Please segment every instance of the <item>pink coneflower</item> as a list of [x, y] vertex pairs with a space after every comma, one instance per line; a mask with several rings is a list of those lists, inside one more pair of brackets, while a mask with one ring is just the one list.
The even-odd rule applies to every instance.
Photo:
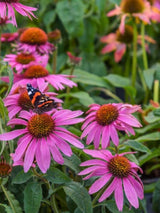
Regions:
[[76, 124], [84, 120], [81, 118], [76, 118], [84, 112], [77, 110], [78, 111], [63, 110], [53, 112], [49, 112], [42, 114], [38, 114], [32, 113], [25, 111], [21, 111], [19, 118], [15, 118], [9, 121], [7, 125], [23, 125], [26, 127], [23, 129], [17, 129], [10, 132], [6, 133], [0, 135], [0, 140], [8, 141], [17, 138], [18, 136], [22, 136], [18, 142], [18, 146], [15, 151], [13, 159], [15, 163], [23, 158], [24, 164], [24, 172], [27, 172], [30, 168], [35, 160], [39, 167], [44, 174], [50, 166], [51, 154], [53, 158], [58, 164], [63, 164], [64, 162], [61, 152], [67, 156], [71, 156], [72, 152], [71, 148], [68, 143], [69, 143], [78, 148], [84, 148], [83, 144], [78, 140], [78, 137], [73, 134], [63, 127], [63, 126]]
[[1, 36], [1, 42], [8, 42], [6, 43], [11, 42], [12, 42], [16, 40], [18, 37], [18, 33], [16, 32], [14, 33], [3, 33]]
[[32, 12], [32, 11], [36, 11], [38, 9], [36, 8], [35, 8], [23, 5], [24, 4], [19, 3], [20, 0], [1, 0], [0, 3], [0, 16], [1, 18], [5, 18], [6, 16], [10, 19], [11, 18], [13, 22], [14, 25], [17, 26], [15, 15], [14, 9], [23, 16], [28, 16], [31, 20], [31, 14], [34, 18], [35, 17], [33, 13]]
[[154, 21], [160, 22], [160, 1], [158, 0], [147, 0], [149, 3], [150, 1], [152, 13], [151, 14], [151, 19]]
[[87, 145], [91, 143], [93, 140], [94, 146], [97, 149], [99, 146], [101, 140], [101, 145], [103, 150], [104, 149], [109, 146], [110, 142], [110, 138], [111, 138], [113, 142], [117, 147], [119, 143], [119, 138], [117, 132], [117, 130], [121, 130], [126, 132], [127, 134], [130, 133], [133, 135], [135, 134], [133, 128], [131, 127], [141, 127], [141, 125], [135, 117], [130, 114], [133, 113], [139, 110], [141, 106], [135, 105], [116, 103], [112, 103], [114, 104], [105, 104], [101, 106], [98, 104], [92, 104], [91, 103], [90, 108], [87, 112], [87, 117], [86, 117], [83, 125], [82, 126], [82, 130], [84, 130], [81, 137], [83, 138], [83, 137], [87, 136], [87, 142], [86, 140]]
[[[109, 52], [115, 51], [114, 56], [115, 61], [118, 62], [121, 60], [126, 51], [128, 45], [129, 47], [133, 41], [133, 29], [131, 26], [127, 25], [125, 25], [125, 31], [122, 35], [122, 33], [120, 33], [119, 29], [115, 32], [117, 33], [111, 33], [106, 36], [103, 36], [100, 41], [103, 43], [107, 43], [107, 44], [101, 51], [102, 54], [111, 53]], [[153, 39], [146, 35], [144, 40], [154, 44], [155, 42]], [[140, 44], [141, 44], [141, 37], [139, 34], [137, 42]], [[146, 49], [149, 50], [148, 46], [149, 45], [145, 44], [146, 45]]]
[[117, 207], [120, 212], [123, 208], [123, 190], [131, 206], [138, 208], [139, 206], [138, 198], [143, 199], [144, 196], [143, 191], [143, 184], [138, 175], [136, 170], [139, 170], [142, 174], [142, 169], [133, 162], [131, 162], [123, 155], [131, 153], [124, 153], [113, 155], [110, 151], [106, 150], [84, 150], [84, 152], [88, 154], [97, 159], [92, 159], [84, 162], [79, 166], [89, 166], [89, 167], [80, 172], [79, 175], [88, 175], [83, 179], [85, 180], [90, 178], [100, 176], [92, 185], [89, 190], [89, 194], [97, 193], [100, 189], [104, 189], [98, 201], [101, 202], [105, 200], [114, 192], [114, 196]]
[[71, 63], [75, 65], [77, 65], [81, 62], [82, 58], [81, 57], [77, 57], [72, 54], [71, 52], [67, 52], [67, 54], [69, 58]]
[[39, 55], [35, 53], [20, 53], [22, 52], [15, 54], [9, 54], [5, 56], [4, 61], [8, 62], [9, 64], [12, 68], [13, 69], [14, 67], [18, 74], [19, 74], [25, 69], [26, 69], [32, 65], [36, 64], [40, 64], [45, 67], [46, 66], [48, 62], [49, 56], [46, 54], [42, 56]]
[[116, 9], [113, 10], [108, 13], [107, 16], [110, 17], [112, 16], [119, 15], [121, 16], [120, 31], [123, 34], [125, 30], [125, 21], [126, 17], [133, 17], [138, 18], [145, 22], [149, 24], [152, 12], [150, 4], [147, 0], [122, 0], [120, 6], [116, 5]]
[[36, 27], [32, 27], [27, 29], [20, 35], [20, 43], [18, 45], [18, 50], [26, 52], [31, 52], [29, 53], [36, 52], [37, 52], [41, 54], [47, 54], [52, 53], [55, 49], [54, 45], [48, 42], [48, 38], [46, 33], [41, 29]]
[[0, 26], [3, 26], [9, 23], [13, 24], [15, 23], [11, 20], [7, 18], [9, 17], [3, 17], [5, 18], [0, 18]]
[[[11, 120], [15, 116], [20, 113], [20, 111], [25, 110], [30, 111], [28, 110], [33, 110], [33, 106], [27, 92], [26, 86], [23, 85], [23, 86], [16, 88], [13, 92], [13, 88], [12, 91], [12, 93], [7, 96], [4, 100], [4, 105], [7, 107], [8, 111], [8, 115]], [[44, 88], [42, 84], [41, 87], [41, 92], [46, 94], [47, 95], [57, 103], [61, 104], [63, 101], [55, 97], [58, 94], [51, 92], [47, 92], [46, 89], [46, 84]], [[57, 107], [56, 109], [53, 110], [61, 109], [61, 107]]]
[[49, 74], [48, 70], [43, 67], [44, 66], [38, 65], [33, 65], [31, 66], [25, 70], [24, 74], [16, 74], [14, 75], [14, 79], [15, 85], [12, 85], [17, 87], [19, 85], [25, 85], [28, 83], [29, 83], [40, 89], [41, 88], [41, 84], [43, 84], [46, 82], [47, 82], [53, 86], [56, 90], [60, 90], [64, 89], [64, 85], [71, 87], [76, 86], [76, 84], [72, 81], [66, 78], [68, 77], [72, 77], [73, 76], [58, 74]]

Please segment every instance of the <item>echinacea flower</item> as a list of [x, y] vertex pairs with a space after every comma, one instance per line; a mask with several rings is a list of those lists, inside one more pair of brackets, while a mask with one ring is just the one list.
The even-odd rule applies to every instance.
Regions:
[[71, 63], [75, 65], [77, 65], [81, 62], [82, 58], [81, 57], [77, 57], [72, 54], [71, 52], [67, 52], [67, 54], [69, 58]]
[[24, 165], [24, 172], [27, 172], [35, 161], [38, 165], [41, 171], [45, 173], [50, 166], [51, 158], [51, 154], [55, 162], [56, 161], [59, 164], [63, 164], [64, 162], [61, 152], [65, 155], [70, 156], [72, 155], [72, 151], [69, 143], [78, 148], [84, 148], [83, 144], [79, 141], [77, 136], [68, 131], [64, 126], [76, 124], [84, 120], [81, 118], [76, 118], [84, 112], [79, 110], [75, 111], [67, 110], [59, 110], [61, 111], [42, 113], [44, 114], [38, 114], [32, 113], [25, 111], [21, 111], [19, 118], [14, 118], [9, 121], [7, 125], [23, 125], [26, 127], [22, 129], [17, 129], [10, 132], [1, 134], [0, 136], [0, 140], [8, 141], [16, 138], [19, 136], [21, 136], [18, 141], [18, 145], [13, 156], [14, 164], [19, 161], [23, 159]]
[[123, 34], [125, 31], [125, 21], [126, 17], [133, 17], [138, 18], [145, 22], [146, 23], [150, 24], [151, 12], [152, 14], [150, 3], [146, 0], [122, 0], [120, 4], [120, 6], [116, 5], [116, 9], [113, 10], [108, 13], [107, 16], [109, 17], [117, 15], [119, 15], [121, 16], [120, 31]]
[[1, 159], [0, 164], [0, 177], [3, 178], [7, 176], [9, 176], [9, 174], [10, 174], [12, 170], [12, 166], [9, 164], [3, 159]]
[[18, 74], [19, 74], [25, 69], [26, 69], [32, 65], [36, 64], [40, 64], [45, 67], [47, 65], [49, 56], [46, 54], [42, 56], [38, 54], [34, 53], [26, 53], [20, 52], [16, 54], [11, 54], [5, 55], [4, 61], [8, 62], [9, 64], [12, 68], [13, 69], [14, 67]]
[[37, 27], [33, 27], [26, 29], [20, 36], [20, 42], [18, 44], [18, 49], [19, 51], [28, 52], [33, 53], [31, 52], [36, 52], [40, 54], [47, 54], [52, 53], [55, 49], [54, 45], [48, 42], [48, 38], [46, 33], [41, 29]]
[[160, 22], [160, 1], [158, 0], [146, 0], [150, 3], [152, 12], [151, 15], [151, 19], [154, 21]]
[[[111, 33], [105, 36], [101, 37], [100, 41], [103, 43], [107, 43], [107, 44], [101, 51], [102, 54], [111, 53], [109, 52], [115, 51], [114, 54], [114, 58], [116, 62], [119, 62], [121, 60], [127, 49], [127, 46], [131, 45], [133, 41], [133, 29], [131, 26], [127, 25], [125, 25], [125, 32], [122, 34], [119, 29], [114, 33]], [[146, 35], [145, 34], [144, 40], [145, 38], [145, 41], [155, 44], [155, 40], [154, 40], [150, 37]], [[141, 44], [141, 35], [138, 35], [137, 43]], [[146, 50], [149, 51], [148, 45], [149, 44], [145, 43]]]
[[0, 18], [4, 18], [7, 17], [12, 20], [14, 25], [17, 26], [15, 15], [15, 11], [13, 10], [15, 10], [23, 16], [28, 16], [31, 20], [31, 14], [34, 18], [35, 16], [32, 12], [32, 11], [36, 11], [37, 9], [37, 8], [26, 6], [18, 2], [21, 0], [1, 0], [0, 3]]
[[[10, 119], [11, 119], [16, 116], [16, 115], [20, 113], [20, 111], [25, 110], [29, 111], [30, 110], [34, 110], [26, 88], [26, 85], [24, 85], [17, 88], [13, 91], [13, 89], [10, 91], [13, 92], [9, 94], [3, 101], [4, 101], [4, 105], [7, 107], [8, 111], [9, 120]], [[63, 101], [55, 97], [57, 94], [53, 92], [47, 92], [46, 89], [46, 84], [44, 88], [42, 84], [41, 86], [41, 92], [48, 96], [56, 102], [56, 103], [61, 105], [61, 104]], [[58, 108], [54, 108], [54, 110], [61, 109], [61, 107], [56, 107]]]
[[11, 42], [12, 42], [16, 40], [18, 37], [18, 33], [16, 32], [14, 33], [3, 33], [1, 36], [1, 42], [8, 42], [6, 43]]
[[103, 150], [104, 149], [109, 146], [110, 142], [110, 138], [111, 138], [113, 142], [117, 147], [119, 143], [119, 138], [117, 132], [117, 130], [125, 131], [127, 134], [130, 133], [133, 135], [135, 134], [134, 129], [131, 127], [141, 127], [141, 125], [138, 121], [132, 114], [140, 109], [140, 106], [136, 105], [125, 104], [117, 103], [113, 103], [111, 104], [105, 104], [101, 106], [102, 105], [96, 104], [92, 104], [89, 106], [90, 108], [87, 112], [88, 115], [86, 117], [84, 123], [82, 127], [83, 132], [81, 138], [83, 138], [87, 136], [86, 144], [89, 145], [93, 140], [94, 146], [97, 149], [99, 146], [101, 140], [101, 145]]
[[61, 31], [57, 29], [53, 30], [55, 31], [50, 32], [47, 34], [48, 38], [49, 41], [54, 43], [58, 43], [61, 39]]
[[56, 90], [60, 90], [64, 89], [64, 85], [71, 87], [76, 86], [76, 83], [75, 83], [69, 79], [66, 79], [71, 77], [73, 77], [72, 76], [60, 74], [49, 74], [48, 70], [43, 67], [44, 66], [38, 65], [32, 65], [25, 70], [23, 74], [14, 74], [14, 83], [13, 87], [16, 87], [20, 85], [25, 85], [28, 83], [29, 83], [40, 89], [42, 84], [47, 83], [51, 84]]
[[0, 26], [3, 26], [10, 23], [13, 24], [15, 23], [11, 20], [9, 19], [8, 18], [7, 16], [3, 18], [0, 18]]
[[131, 162], [123, 155], [131, 153], [124, 153], [113, 155], [110, 151], [106, 150], [87, 150], [87, 149], [83, 151], [89, 155], [97, 159], [88, 160], [80, 164], [80, 166], [89, 166], [78, 174], [81, 175], [88, 175], [83, 179], [86, 180], [92, 177], [99, 177], [92, 185], [89, 190], [89, 195], [97, 192], [103, 188], [103, 191], [98, 201], [101, 202], [105, 200], [113, 193], [118, 210], [122, 212], [124, 199], [123, 192], [124, 190], [125, 195], [131, 206], [138, 208], [139, 204], [138, 198], [142, 200], [144, 196], [143, 189], [143, 184], [139, 177], [137, 173], [138, 169], [142, 174], [142, 169], [133, 162]]

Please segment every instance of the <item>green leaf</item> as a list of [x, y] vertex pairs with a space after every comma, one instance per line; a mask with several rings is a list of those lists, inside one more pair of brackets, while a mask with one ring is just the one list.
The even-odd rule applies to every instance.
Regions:
[[159, 140], [160, 138], [160, 132], [154, 132], [152, 133], [146, 134], [140, 137], [136, 138], [136, 141], [140, 142], [155, 141]]
[[84, 29], [83, 20], [84, 10], [85, 8], [83, 2], [80, 0], [73, 0], [67, 1], [69, 0], [62, 0], [64, 1], [59, 1], [57, 4], [56, 11], [57, 9], [57, 13], [64, 26], [66, 30], [69, 34], [70, 35], [74, 37], [77, 37], [82, 35]]
[[160, 121], [156, 121], [158, 122], [152, 123], [142, 128], [136, 129], [136, 132], [142, 134], [143, 134], [149, 131], [150, 130], [155, 129], [160, 127]]
[[81, 91], [79, 92], [69, 93], [70, 96], [76, 98], [78, 98], [80, 103], [85, 106], [89, 106], [89, 105], [94, 103], [95, 101], [91, 98], [87, 92]]
[[52, 31], [51, 25], [55, 20], [56, 16], [56, 12], [53, 10], [49, 11], [44, 14], [43, 20], [48, 32], [51, 31]]
[[152, 159], [160, 156], [160, 150], [159, 149], [155, 149], [157, 150], [152, 151], [151, 155], [150, 152], [148, 155], [148, 153], [144, 155], [139, 158], [139, 162], [140, 166], [141, 166], [148, 161], [150, 161]]
[[42, 192], [41, 185], [39, 183], [33, 182], [28, 184], [27, 184], [24, 191], [24, 205], [25, 213], [33, 213], [31, 212], [38, 213], [39, 211], [39, 210], [42, 198]]
[[81, 162], [77, 155], [76, 155], [73, 153], [71, 157], [69, 157], [65, 156], [64, 159], [64, 165], [65, 165], [74, 171], [76, 172], [74, 173], [79, 173], [80, 171], [80, 167], [79, 166]]
[[13, 213], [22, 213], [22, 210], [19, 204], [19, 203], [15, 198], [15, 196], [2, 185], [1, 186], [1, 187], [5, 195], [5, 196], [7, 199], [11, 208]]
[[68, 196], [76, 203], [78, 208], [83, 212], [81, 213], [93, 213], [92, 205], [90, 196], [89, 195], [86, 189], [79, 183], [75, 182], [72, 182], [70, 183], [66, 186], [63, 187], [64, 190], [67, 196]]
[[[97, 86], [102, 87], [110, 88], [110, 87], [105, 81], [103, 78], [99, 77], [98, 76], [87, 72], [79, 69], [75, 69], [74, 72], [74, 77], [75, 75], [74, 81], [78, 83], [83, 83], [89, 85]], [[69, 74], [70, 72], [69, 68], [67, 71], [66, 69], [63, 73]]]
[[23, 170], [19, 172], [16, 174], [17, 175], [13, 177], [12, 182], [14, 184], [21, 184], [26, 182], [32, 177], [32, 173], [33, 172], [29, 171], [26, 173], [25, 174]]
[[[2, 204], [0, 203], [0, 205], [1, 207], [4, 207], [6, 213], [13, 213], [13, 212], [12, 210], [11, 207], [5, 204]], [[0, 208], [0, 212], [2, 212]], [[4, 212], [4, 211], [3, 212]]]
[[6, 65], [5, 68], [5, 73], [8, 73], [9, 79], [8, 89], [5, 95], [6, 98], [9, 93], [11, 89], [13, 82], [13, 73], [11, 69], [11, 67]]
[[152, 111], [148, 113], [146, 117], [145, 115], [145, 119], [148, 123], [152, 123], [160, 120], [160, 117], [159, 116], [155, 116], [154, 112]]
[[144, 145], [143, 144], [138, 142], [134, 140], [129, 140], [123, 144], [127, 145], [132, 148], [141, 152], [145, 152], [150, 153], [151, 152], [150, 149], [149, 149]]
[[118, 5], [120, 4], [121, 0], [109, 0], [110, 2]]
[[50, 167], [50, 168], [47, 172], [45, 176], [45, 178], [46, 178], [50, 181], [55, 184], [64, 184], [70, 182], [71, 180], [66, 174], [62, 172], [58, 169], [56, 168]]
[[120, 76], [121, 75], [111, 74], [110, 74], [106, 76], [103, 78], [110, 82], [113, 86], [118, 87], [125, 88], [131, 85], [130, 80], [128, 78]]
[[160, 199], [160, 182], [159, 180], [156, 184], [155, 189], [153, 193], [153, 198], [152, 203], [154, 212], [158, 213], [159, 211], [160, 213], [160, 207], [159, 203]]
[[3, 120], [5, 120], [7, 116], [8, 113], [6, 107], [5, 108], [4, 103], [1, 97], [0, 98], [0, 115]]
[[144, 70], [143, 72], [144, 78], [149, 89], [151, 89], [153, 84], [155, 71], [156, 71], [156, 70], [152, 68], [150, 69]]

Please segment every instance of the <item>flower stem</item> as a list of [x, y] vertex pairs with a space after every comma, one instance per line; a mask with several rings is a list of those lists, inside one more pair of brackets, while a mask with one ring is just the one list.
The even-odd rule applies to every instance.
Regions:
[[137, 68], [137, 28], [136, 23], [133, 23], [133, 51], [132, 66], [132, 86], [135, 87], [136, 80]]
[[159, 80], [155, 80], [154, 83], [154, 88], [153, 97], [153, 101], [159, 103]]
[[56, 74], [57, 58], [58, 52], [58, 47], [59, 46], [55, 45], [55, 51], [53, 53], [53, 74]]
[[47, 179], [46, 179], [41, 175], [37, 172], [35, 168], [32, 168], [32, 170], [35, 176], [36, 176], [43, 181], [46, 185], [48, 189], [50, 189], [50, 185]]
[[146, 51], [145, 46], [145, 25], [142, 21], [141, 28], [141, 34], [142, 48], [143, 58], [144, 68], [145, 70], [148, 69], [148, 63]]
[[51, 201], [50, 199], [52, 208], [54, 211], [54, 213], [59, 213], [59, 211], [57, 207], [55, 196], [54, 193], [51, 197]]
[[[0, 27], [0, 57], [1, 55], [1, 42], [2, 44], [1, 39], [2, 31], [2, 27]], [[0, 59], [1, 61], [1, 56]]]

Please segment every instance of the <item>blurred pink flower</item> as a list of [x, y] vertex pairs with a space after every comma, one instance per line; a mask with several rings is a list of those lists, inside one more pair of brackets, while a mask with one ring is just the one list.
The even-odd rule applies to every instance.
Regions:
[[23, 5], [24, 4], [19, 3], [20, 0], [1, 0], [0, 3], [0, 18], [4, 18], [7, 17], [12, 20], [14, 25], [17, 26], [15, 15], [14, 9], [15, 10], [23, 16], [28, 16], [31, 20], [31, 14], [34, 18], [35, 17], [33, 13], [32, 12], [32, 11], [36, 11], [38, 9], [36, 8], [35, 8]]
[[67, 54], [69, 58], [71, 63], [75, 65], [78, 65], [82, 59], [81, 57], [77, 57], [72, 54], [71, 52], [67, 52]]
[[149, 2], [146, 0], [122, 0], [120, 4], [120, 6], [116, 5], [116, 9], [112, 10], [113, 11], [108, 12], [107, 16], [109, 17], [117, 15], [119, 16], [119, 15], [121, 16], [120, 31], [123, 34], [125, 31], [125, 21], [126, 17], [130, 17], [130, 16], [141, 19], [143, 21], [146, 23], [150, 24], [151, 14], [152, 16], [153, 11], [151, 10], [151, 6]]
[[130, 162], [124, 155], [132, 153], [124, 153], [113, 155], [110, 151], [106, 150], [87, 150], [87, 149], [83, 151], [93, 157], [99, 159], [94, 159], [88, 160], [80, 164], [80, 166], [89, 166], [89, 167], [80, 172], [79, 175], [88, 175], [83, 179], [86, 180], [92, 177], [99, 177], [92, 185], [89, 190], [89, 194], [97, 193], [100, 189], [105, 187], [105, 191], [103, 191], [98, 201], [101, 202], [105, 200], [114, 192], [114, 196], [117, 207], [120, 212], [123, 208], [123, 190], [124, 190], [126, 197], [131, 205], [136, 208], [140, 207], [139, 206], [138, 198], [143, 199], [144, 197], [143, 188], [143, 184], [139, 177], [137, 173], [138, 169], [142, 174], [142, 169], [133, 162]]
[[26, 28], [28, 29], [24, 30], [20, 36], [20, 42], [18, 44], [18, 50], [20, 51], [32, 53], [33, 52], [38, 52], [40, 54], [47, 54], [51, 53], [55, 50], [55, 46], [52, 44], [48, 42], [48, 38], [46, 33], [41, 29], [37, 27], [32, 27], [30, 28]]
[[[17, 88], [13, 91], [13, 89], [11, 90], [12, 92], [2, 101], [4, 101], [4, 105], [7, 107], [8, 111], [9, 120], [10, 119], [11, 119], [16, 116], [16, 115], [20, 113], [20, 111], [25, 110], [30, 111], [28, 110], [33, 110], [33, 106], [27, 92], [26, 85], [24, 85]], [[46, 89], [47, 84], [46, 86], [41, 85], [41, 89], [40, 91], [46, 95], [47, 95], [57, 103], [61, 104], [63, 101], [55, 97], [58, 94], [51, 92], [47, 92]], [[57, 107], [56, 109], [53, 110], [61, 109], [61, 107]]]
[[3, 26], [9, 23], [14, 24], [14, 22], [12, 20], [8, 19], [7, 15], [6, 17], [2, 18], [0, 18], [0, 26]]
[[12, 42], [18, 39], [18, 35], [19, 36], [17, 32], [13, 33], [3, 33], [1, 36], [1, 42], [8, 42], [6, 43], [11, 42]]
[[20, 85], [25, 85], [28, 83], [32, 84], [35, 87], [39, 87], [37, 88], [41, 89], [41, 85], [47, 82], [48, 83], [52, 85], [56, 90], [60, 90], [64, 89], [64, 85], [71, 87], [76, 86], [76, 83], [75, 83], [69, 79], [66, 79], [71, 77], [73, 76], [58, 74], [49, 74], [48, 70], [43, 67], [44, 66], [38, 65], [33, 65], [29, 67], [28, 67], [23, 74], [14, 74], [14, 83], [13, 88], [14, 88]]
[[83, 138], [87, 136], [86, 144], [88, 145], [93, 141], [95, 149], [99, 148], [100, 142], [101, 140], [101, 143], [102, 149], [106, 149], [110, 144], [110, 138], [111, 138], [113, 142], [117, 147], [119, 143], [119, 138], [116, 130], [125, 131], [127, 134], [130, 133], [133, 135], [135, 134], [134, 129], [131, 127], [141, 127], [141, 125], [138, 121], [132, 114], [133, 113], [139, 110], [140, 110], [140, 106], [136, 105], [124, 104], [119, 103], [115, 103], [111, 104], [105, 104], [101, 106], [102, 105], [96, 104], [92, 104], [91, 103], [90, 108], [87, 112], [88, 115], [86, 117], [84, 123], [82, 127], [83, 132], [81, 138]]
[[151, 19], [154, 21], [160, 22], [160, 0], [148, 0], [151, 6], [152, 13], [151, 14]]
[[[109, 52], [115, 51], [114, 56], [115, 61], [118, 62], [121, 60], [126, 51], [127, 47], [131, 45], [133, 41], [133, 29], [131, 26], [127, 25], [125, 25], [125, 31], [122, 35], [119, 30], [119, 28], [115, 33], [111, 33], [107, 35], [102, 37], [100, 40], [102, 43], [107, 43], [107, 44], [101, 51], [102, 54], [111, 53]], [[152, 38], [146, 35], [145, 37], [145, 41], [149, 42], [154, 44], [156, 42]], [[138, 35], [138, 38], [137, 43], [141, 44], [141, 35]], [[150, 51], [149, 50], [148, 44], [146, 42], [146, 50]]]
[[8, 62], [9, 64], [12, 68], [13, 69], [14, 67], [18, 74], [19, 74], [25, 69], [26, 69], [32, 65], [36, 64], [40, 64], [45, 67], [47, 65], [49, 57], [48, 54], [46, 54], [42, 56], [38, 54], [34, 53], [24, 53], [20, 52], [16, 54], [9, 54], [5, 56], [4, 61]]
[[19, 118], [14, 118], [9, 121], [7, 125], [23, 125], [26, 127], [23, 129], [17, 129], [10, 132], [1, 134], [0, 136], [0, 140], [8, 141], [16, 138], [22, 136], [18, 141], [18, 145], [13, 156], [14, 164], [22, 160], [24, 163], [24, 172], [27, 172], [30, 168], [35, 160], [39, 167], [44, 174], [50, 166], [51, 158], [51, 154], [55, 161], [59, 164], [63, 164], [64, 162], [61, 152], [65, 155], [70, 156], [72, 155], [72, 151], [69, 143], [78, 148], [84, 148], [83, 144], [78, 140], [78, 137], [73, 134], [63, 127], [63, 126], [76, 124], [84, 120], [81, 118], [76, 118], [84, 112], [79, 110], [75, 111], [65, 110], [59, 110], [61, 111], [42, 113], [44, 114], [38, 114], [32, 113], [25, 111], [21, 111]]

